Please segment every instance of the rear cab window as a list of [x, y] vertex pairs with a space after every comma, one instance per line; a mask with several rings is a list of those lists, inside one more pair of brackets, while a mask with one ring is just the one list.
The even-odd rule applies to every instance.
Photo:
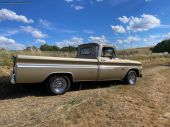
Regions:
[[92, 45], [83, 45], [78, 47], [77, 52], [77, 58], [81, 58], [92, 59], [96, 59], [98, 55], [98, 49], [99, 49], [98, 45], [90, 44]]
[[83, 55], [91, 55], [92, 53], [92, 48], [90, 47], [84, 47], [86, 48], [82, 48], [80, 51], [80, 54]]

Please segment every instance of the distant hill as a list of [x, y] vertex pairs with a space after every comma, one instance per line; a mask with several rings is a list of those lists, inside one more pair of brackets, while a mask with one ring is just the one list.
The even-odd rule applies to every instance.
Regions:
[[1, 48], [0, 46], [0, 51], [6, 50], [4, 49], [6, 48]]
[[134, 48], [130, 49], [118, 50], [118, 54], [121, 55], [134, 55], [137, 54], [135, 55], [142, 54], [149, 54], [153, 51], [149, 50], [154, 47], [149, 46], [151, 47], [146, 47]]

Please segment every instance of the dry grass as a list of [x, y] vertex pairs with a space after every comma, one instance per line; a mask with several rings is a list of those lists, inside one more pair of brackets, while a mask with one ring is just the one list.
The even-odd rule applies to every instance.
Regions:
[[150, 66], [154, 66], [170, 62], [170, 55], [158, 54], [154, 54], [152, 55], [137, 55], [129, 56], [128, 59], [134, 60], [142, 62], [143, 66], [146, 67]]
[[[12, 56], [14, 56], [20, 54], [25, 55], [29, 55], [46, 56], [63, 57], [74, 57], [76, 56], [76, 52], [55, 52], [51, 51], [53, 52], [49, 52], [33, 51], [35, 52], [29, 51], [10, 51], [12, 52], [4, 51], [0, 51], [0, 66], [7, 66], [9, 69], [12, 64], [12, 58], [11, 60]], [[166, 62], [169, 61], [170, 55], [158, 54], [147, 54], [145, 51], [144, 54], [139, 54], [129, 55], [123, 56], [125, 55], [118, 55], [119, 58], [126, 59], [136, 60], [142, 62], [144, 66], [155, 65], [161, 64]], [[146, 49], [142, 48], [141, 49], [142, 51], [147, 49], [148, 51], [147, 47]], [[129, 51], [129, 50], [130, 49], [126, 50]]]
[[76, 53], [74, 52], [65, 52], [59, 51], [55, 52], [45, 51], [47, 52], [37, 51], [9, 51], [11, 52], [7, 51], [0, 51], [0, 66], [5, 66], [10, 67], [12, 64], [12, 56], [15, 56], [19, 54], [26, 55], [32, 55], [43, 56], [47, 56], [62, 57], [75, 57], [76, 55]]
[[46, 96], [44, 89], [39, 88], [42, 86], [32, 86], [30, 87], [26, 86], [22, 88], [16, 88], [11, 91], [7, 93], [4, 92], [2, 97], [0, 101], [1, 102], [0, 109], [1, 112], [0, 117], [0, 126], [4, 127], [11, 126], [60, 126], [87, 126], [91, 127], [96, 126], [117, 126], [121, 127], [140, 126], [156, 126], [160, 127], [165, 126], [170, 126], [170, 80], [169, 82], [170, 66], [157, 66], [159, 67], [154, 67], [144, 70], [144, 77], [138, 81], [137, 86], [115, 85], [111, 82], [97, 83], [84, 83], [81, 87], [82, 91], [78, 91], [80, 85], [78, 84], [71, 89], [71, 91], [61, 96]]
[[129, 54], [127, 55], [132, 54], [135, 55], [133, 54], [141, 55], [139, 54], [147, 55], [151, 54], [151, 52], [150, 48], [154, 48], [152, 47], [142, 47], [140, 48], [134, 48], [122, 50], [118, 51], [118, 54], [122, 55], [126, 55]]
[[[0, 67], [0, 127], [25, 126], [40, 126], [38, 127], [47, 126], [70, 126], [87, 126], [92, 127], [96, 126], [111, 127], [109, 126], [118, 127], [131, 127], [156, 126], [160, 127], [165, 126], [170, 127], [170, 83], [169, 79], [170, 71], [170, 65], [158, 65], [164, 63], [164, 64], [169, 62], [169, 57], [162, 55], [156, 55], [151, 58], [145, 55], [139, 56], [129, 56], [129, 58], [135, 60], [140, 60], [148, 68], [144, 68], [144, 77], [138, 81], [137, 85], [133, 86], [123, 85], [119, 83], [108, 82], [86, 83], [73, 85], [70, 92], [60, 96], [48, 96], [45, 90], [42, 85], [34, 84], [30, 86], [11, 86], [9, 83], [8, 73], [9, 71], [9, 67]], [[59, 55], [51, 53], [52, 56]], [[43, 55], [46, 53], [42, 53], [39, 55]]]

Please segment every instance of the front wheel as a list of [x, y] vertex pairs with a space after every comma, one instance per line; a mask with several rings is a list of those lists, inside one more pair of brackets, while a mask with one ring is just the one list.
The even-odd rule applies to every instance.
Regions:
[[46, 85], [47, 85], [47, 88], [50, 93], [54, 95], [59, 95], [63, 94], [69, 90], [71, 84], [70, 79], [66, 76], [55, 76], [51, 77], [48, 81]]
[[125, 81], [125, 83], [132, 85], [135, 85], [137, 80], [137, 75], [135, 71], [134, 70], [130, 70], [126, 76]]

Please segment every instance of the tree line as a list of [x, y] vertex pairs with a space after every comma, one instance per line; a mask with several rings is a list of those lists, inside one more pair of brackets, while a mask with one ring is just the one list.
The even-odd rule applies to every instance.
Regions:
[[159, 53], [166, 52], [170, 53], [170, 39], [168, 40], [164, 40], [159, 43], [153, 48], [151, 48], [151, 51], [154, 53]]
[[[60, 51], [75, 52], [77, 48], [78, 47], [70, 46], [66, 46], [61, 48], [55, 45], [52, 45], [44, 44], [40, 46], [40, 50], [43, 51]], [[164, 40], [157, 44], [155, 47], [151, 48], [151, 51], [154, 53], [159, 53], [166, 52], [170, 53], [170, 39], [168, 40]], [[33, 47], [37, 48], [34, 46], [33, 46]]]
[[41, 45], [40, 48], [41, 51], [67, 51], [72, 52], [76, 51], [76, 47], [72, 46], [68, 46], [60, 48], [60, 47], [53, 45], [43, 44], [45, 45]]

